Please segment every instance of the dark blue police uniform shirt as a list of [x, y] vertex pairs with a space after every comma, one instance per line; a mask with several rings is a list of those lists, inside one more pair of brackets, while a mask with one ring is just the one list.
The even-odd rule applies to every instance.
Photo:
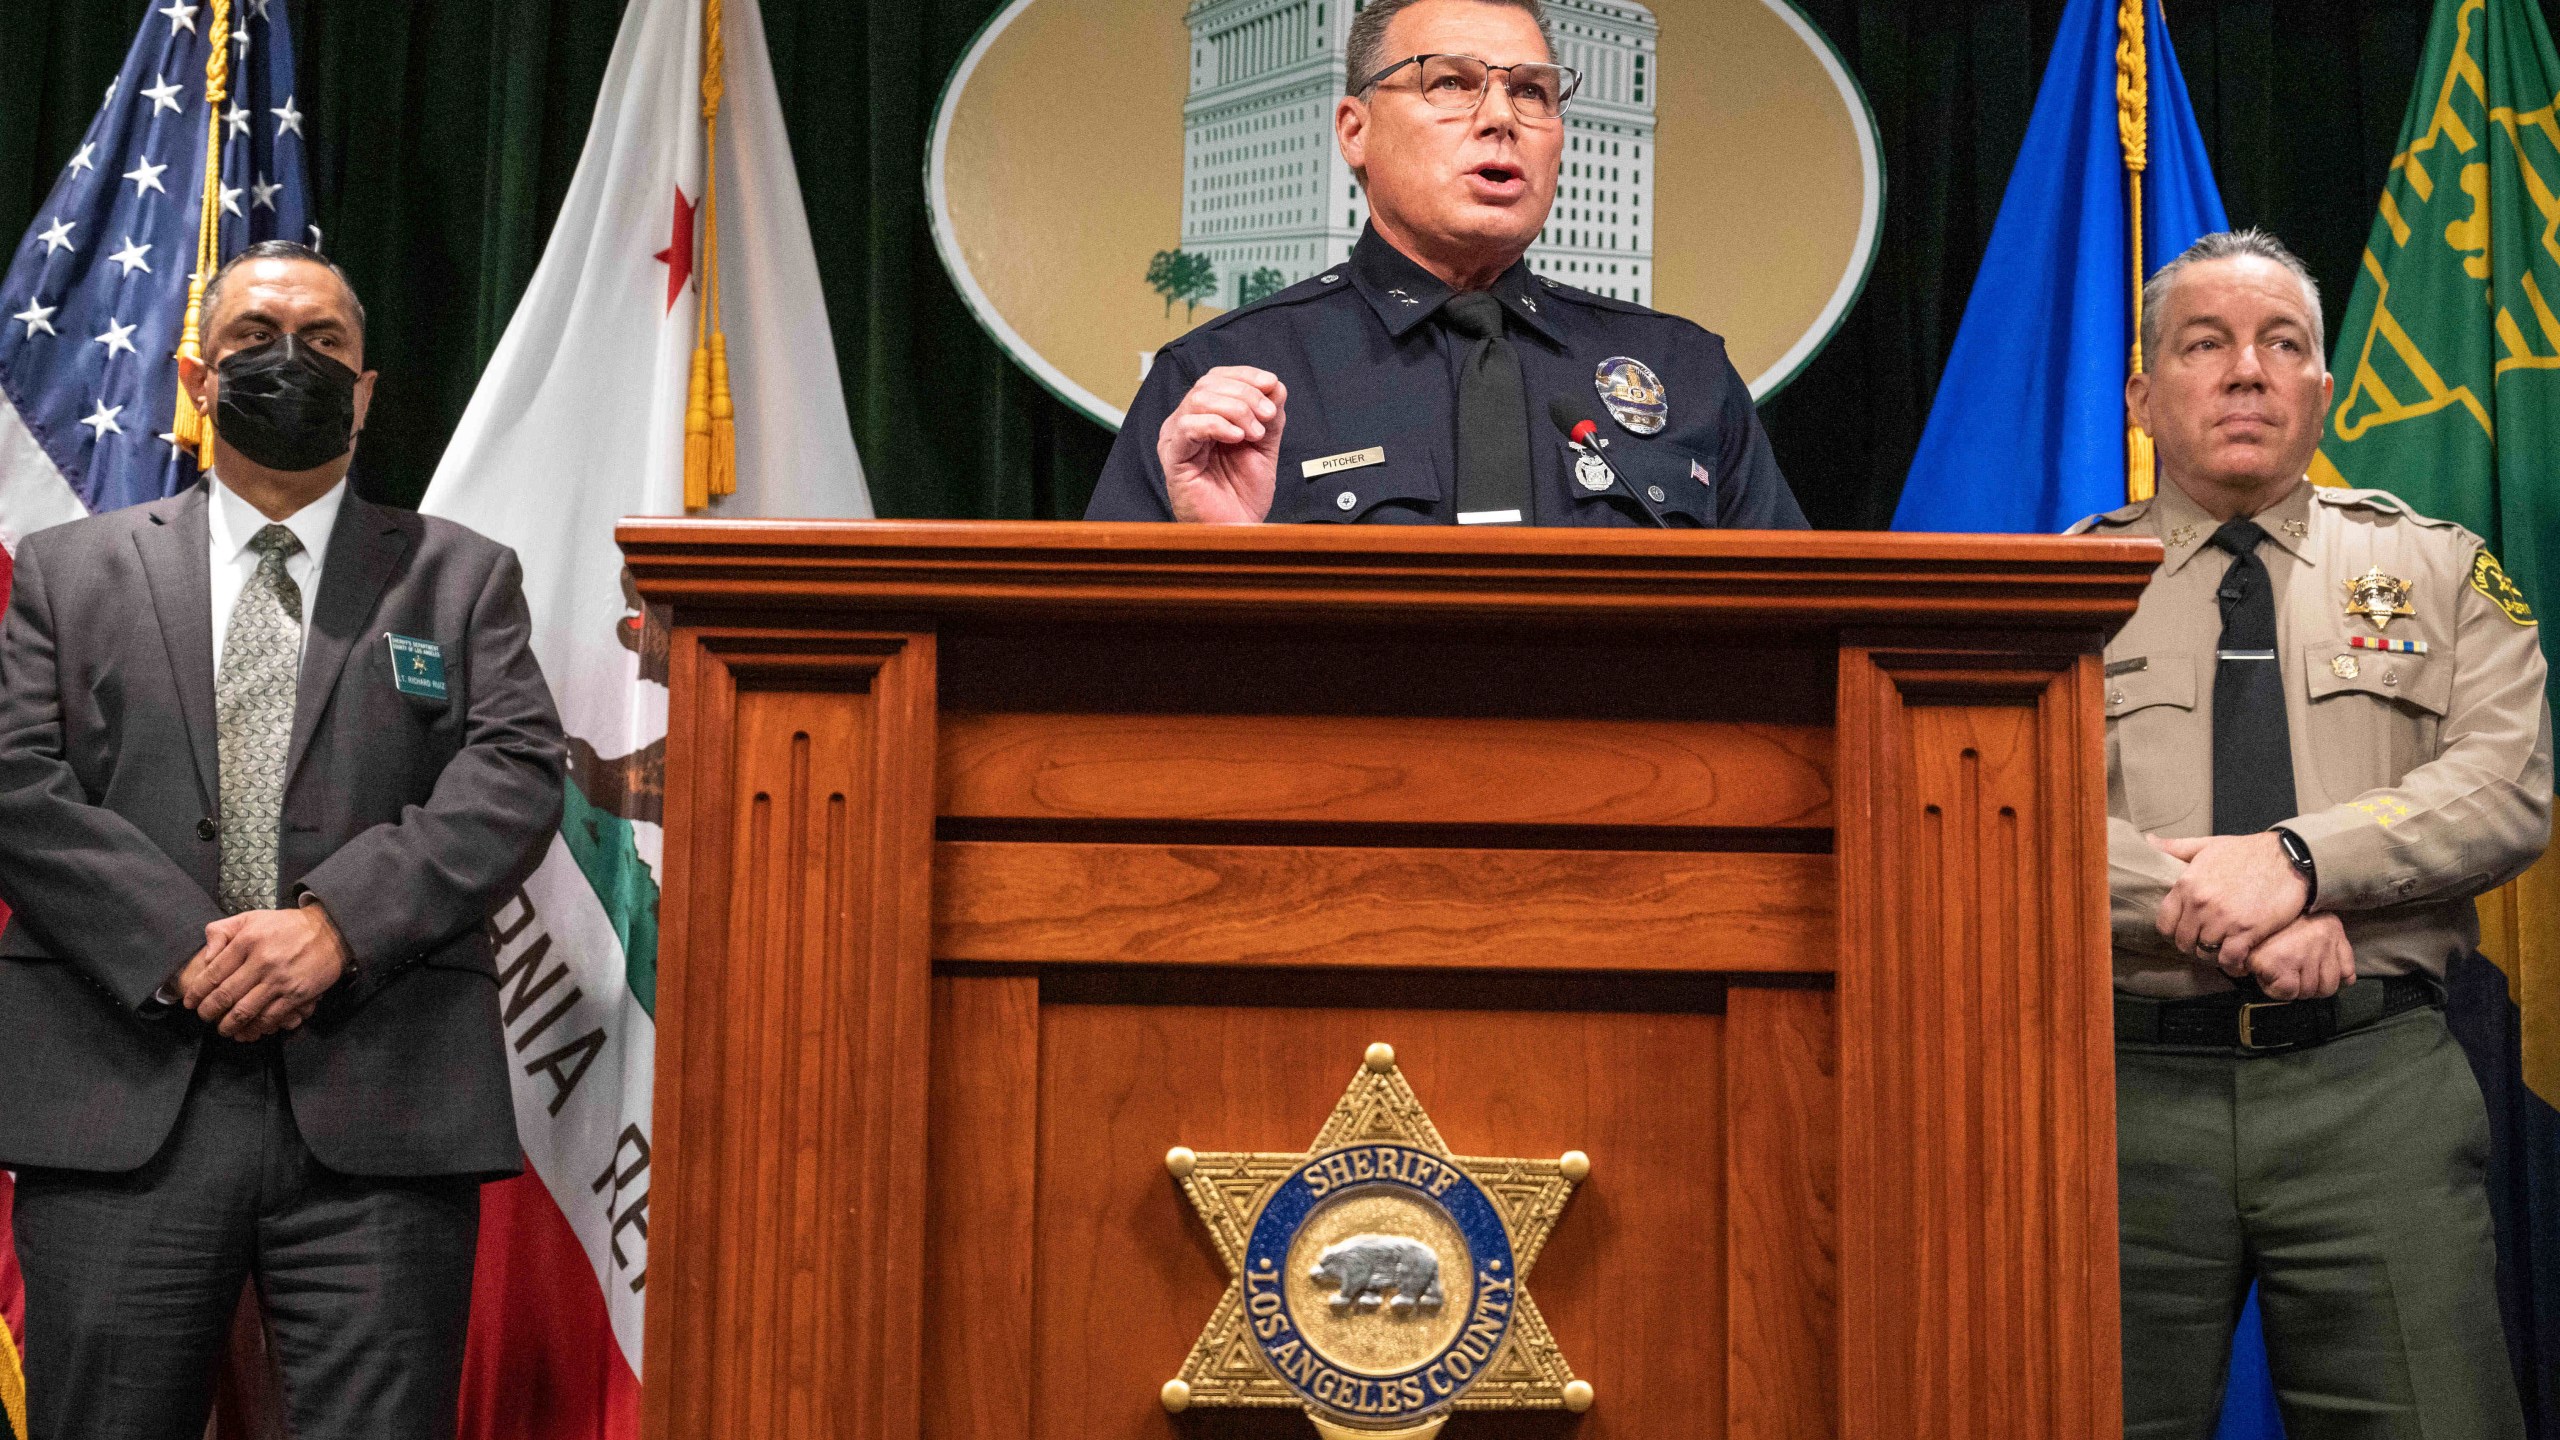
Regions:
[[[1287, 386], [1286, 415], [1270, 522], [1453, 523], [1457, 373], [1468, 342], [1434, 318], [1452, 290], [1370, 230], [1365, 230], [1348, 261], [1261, 301], [1214, 318], [1161, 349], [1131, 406], [1086, 513], [1088, 520], [1173, 520], [1156, 443], [1160, 427], [1201, 375], [1221, 365], [1251, 365], [1277, 374]], [[1561, 284], [1515, 263], [1494, 285], [1527, 386], [1533, 472], [1531, 524], [1548, 525], [1807, 529], [1722, 340], [1691, 321]], [[1668, 414], [1660, 433], [1642, 436], [1616, 422], [1595, 386], [1604, 363], [1622, 356], [1643, 362], [1661, 381]], [[1619, 481], [1598, 494], [1575, 482], [1575, 453], [1549, 416], [1557, 396], [1598, 422]], [[1381, 446], [1384, 462], [1309, 476], [1306, 462]]]

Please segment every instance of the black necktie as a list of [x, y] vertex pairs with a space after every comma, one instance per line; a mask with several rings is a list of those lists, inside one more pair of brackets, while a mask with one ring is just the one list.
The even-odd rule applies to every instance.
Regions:
[[2223, 625], [2213, 698], [2214, 834], [2258, 833], [2294, 816], [2296, 803], [2282, 672], [2276, 653], [2277, 631], [2271, 576], [2256, 551], [2268, 534], [2251, 520], [2234, 518], [2220, 527], [2210, 541], [2233, 556], [2218, 590]]
[[1453, 295], [1442, 307], [1441, 316], [1459, 334], [1475, 342], [1461, 359], [1456, 412], [1456, 507], [1459, 523], [1527, 523], [1531, 520], [1529, 418], [1525, 386], [1517, 354], [1504, 334], [1504, 313], [1499, 301], [1487, 292]]

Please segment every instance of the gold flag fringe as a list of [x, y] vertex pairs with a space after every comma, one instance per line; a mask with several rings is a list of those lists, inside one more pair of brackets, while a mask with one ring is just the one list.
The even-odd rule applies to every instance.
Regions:
[[[207, 138], [204, 156], [196, 264], [189, 283], [187, 303], [175, 358], [202, 363], [203, 296], [220, 259], [221, 102], [228, 97], [231, 0], [214, 0], [206, 72]], [[209, 418], [201, 414], [183, 380], [177, 389], [171, 436], [180, 447], [195, 449], [199, 470], [210, 471], [214, 462], [214, 431]]]
[[14, 1336], [4, 1321], [0, 1321], [0, 1433], [15, 1437], [28, 1435], [24, 1371]]
[[705, 154], [704, 202], [701, 208], [702, 239], [695, 268], [701, 296], [697, 309], [697, 336], [691, 364], [686, 415], [685, 503], [688, 509], [706, 508], [713, 498], [735, 493], [735, 423], [721, 315], [721, 295], [718, 244], [717, 128], [724, 87], [723, 0], [705, 0], [701, 88]]

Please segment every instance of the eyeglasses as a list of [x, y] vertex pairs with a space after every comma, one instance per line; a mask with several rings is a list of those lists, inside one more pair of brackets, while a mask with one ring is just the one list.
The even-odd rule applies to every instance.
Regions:
[[1511, 107], [1525, 118], [1542, 120], [1557, 117], [1580, 85], [1581, 73], [1570, 67], [1534, 62], [1497, 67], [1471, 55], [1425, 54], [1405, 58], [1372, 74], [1358, 89], [1365, 92], [1406, 67], [1418, 67], [1420, 94], [1437, 109], [1468, 112], [1481, 105], [1491, 73], [1501, 71]]

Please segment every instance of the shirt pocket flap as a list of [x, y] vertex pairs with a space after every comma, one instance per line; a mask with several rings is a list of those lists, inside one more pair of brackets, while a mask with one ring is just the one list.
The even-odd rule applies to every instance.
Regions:
[[[1436, 464], [1416, 446], [1406, 446], [1402, 455], [1389, 448], [1380, 462], [1306, 475], [1305, 466], [1319, 457], [1293, 455], [1284, 450], [1277, 479], [1278, 496], [1288, 498], [1285, 519], [1296, 523], [1357, 523], [1381, 505], [1399, 503], [1427, 508], [1439, 502], [1445, 490]], [[1276, 497], [1273, 521], [1285, 518]]]
[[2427, 654], [2406, 654], [2353, 648], [2335, 639], [2305, 645], [2303, 656], [2309, 699], [2316, 702], [2349, 692], [2402, 702], [2442, 718], [2449, 708], [2453, 677], [2450, 661]]
[[[1656, 521], [1670, 528], [1715, 528], [1718, 524], [1718, 508], [1711, 473], [1703, 459], [1683, 447], [1659, 441], [1643, 442], [1622, 440], [1601, 452], [1616, 470], [1623, 485], [1599, 494], [1623, 494], [1638, 501]], [[1573, 488], [1577, 500], [1593, 497], [1591, 492], [1577, 481]], [[1568, 449], [1565, 466], [1570, 474], [1580, 456]]]
[[2194, 664], [2189, 656], [2175, 654], [2140, 657], [2143, 667], [2106, 677], [2106, 718], [2111, 720], [2153, 706], [2165, 705], [2192, 710], [2196, 702], [2196, 680]]

